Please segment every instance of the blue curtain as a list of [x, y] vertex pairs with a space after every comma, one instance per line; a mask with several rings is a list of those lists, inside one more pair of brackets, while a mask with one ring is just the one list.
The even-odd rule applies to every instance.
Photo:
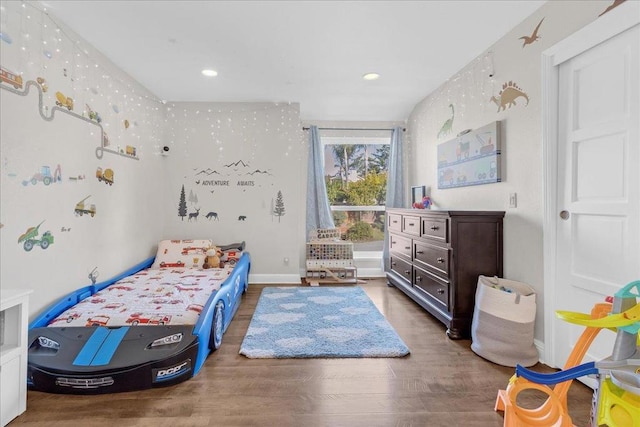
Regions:
[[[403, 135], [403, 129], [399, 127], [395, 127], [392, 132], [387, 182], [386, 193], [386, 208], [407, 208], [407, 194], [404, 176]], [[389, 248], [388, 233], [385, 233], [383, 252], [383, 259], [385, 271], [388, 269]], [[385, 214], [385, 221], [388, 222]]]
[[306, 235], [307, 239], [311, 230], [322, 228], [333, 228], [335, 227], [329, 205], [324, 177], [324, 155], [318, 131], [317, 126], [310, 126], [309, 133], [309, 151], [307, 181], [307, 201], [306, 224]]

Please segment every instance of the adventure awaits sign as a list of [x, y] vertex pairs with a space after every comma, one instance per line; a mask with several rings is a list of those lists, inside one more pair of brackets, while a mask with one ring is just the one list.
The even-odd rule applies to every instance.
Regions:
[[265, 182], [265, 178], [269, 177], [273, 177], [269, 170], [250, 167], [249, 163], [241, 160], [214, 168], [209, 167], [205, 169], [195, 168], [195, 184], [199, 186], [214, 187], [261, 187]]
[[226, 180], [202, 180], [200, 185], [207, 186], [227, 186], [227, 187], [232, 185], [241, 186], [255, 186], [255, 182], [253, 181], [239, 181], [235, 182], [235, 185], [232, 181]]

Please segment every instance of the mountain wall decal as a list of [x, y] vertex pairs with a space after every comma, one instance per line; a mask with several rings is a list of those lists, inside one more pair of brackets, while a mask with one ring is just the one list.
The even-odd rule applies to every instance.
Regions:
[[236, 167], [240, 165], [243, 167], [247, 167], [250, 165], [246, 164], [243, 160], [238, 160], [237, 162], [224, 165], [226, 167]]
[[201, 170], [201, 171], [196, 173], [195, 175], [205, 174], [206, 175], [211, 175], [215, 174], [220, 175], [220, 173], [215, 170], [211, 169], [212, 168], [208, 168], [205, 170]]
[[248, 172], [247, 175], [264, 174], [269, 175], [271, 176], [272, 174], [268, 171], [262, 171], [258, 169], [256, 169], [256, 170], [252, 172]]

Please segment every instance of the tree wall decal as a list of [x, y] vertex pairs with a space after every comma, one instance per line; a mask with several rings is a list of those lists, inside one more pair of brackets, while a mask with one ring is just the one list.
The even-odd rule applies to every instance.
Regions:
[[185, 193], [184, 185], [182, 185], [178, 209], [178, 216], [181, 217], [181, 218], [183, 222], [184, 218], [187, 214], [186, 194]]
[[278, 217], [279, 223], [280, 221], [281, 216], [285, 215], [285, 208], [283, 200], [282, 192], [278, 190], [274, 211], [273, 209], [273, 214]]

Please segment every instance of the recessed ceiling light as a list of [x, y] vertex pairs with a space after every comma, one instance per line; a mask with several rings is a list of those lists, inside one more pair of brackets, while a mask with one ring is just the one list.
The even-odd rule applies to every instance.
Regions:
[[381, 76], [377, 73], [371, 72], [372, 73], [367, 73], [363, 75], [363, 79], [368, 80], [375, 80], [379, 78]]
[[216, 71], [212, 69], [205, 69], [201, 71], [204, 76], [210, 77], [214, 77], [218, 75], [217, 71]]

